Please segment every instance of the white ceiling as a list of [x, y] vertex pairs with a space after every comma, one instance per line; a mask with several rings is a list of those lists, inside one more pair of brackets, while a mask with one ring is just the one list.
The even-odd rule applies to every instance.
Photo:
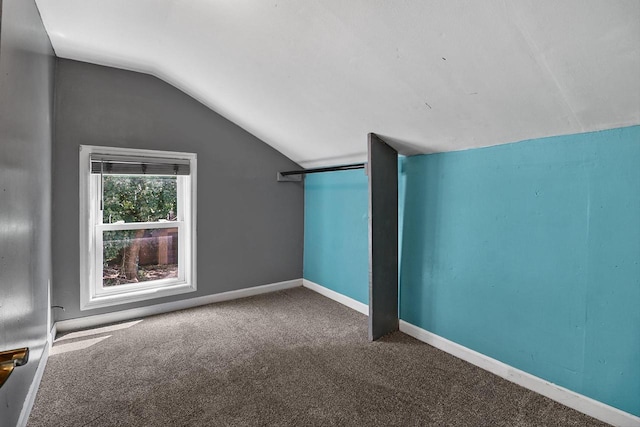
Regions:
[[366, 158], [366, 134], [375, 131], [408, 154], [447, 151], [500, 144], [526, 139], [640, 124], [640, 0], [453, 1], [449, 0], [269, 0], [36, 0], [57, 56], [150, 73], [183, 90], [306, 167], [361, 161]]

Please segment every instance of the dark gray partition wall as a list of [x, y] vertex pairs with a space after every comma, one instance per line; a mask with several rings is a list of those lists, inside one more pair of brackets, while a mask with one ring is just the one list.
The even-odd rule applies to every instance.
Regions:
[[375, 340], [398, 329], [398, 178], [397, 151], [391, 147], [374, 134], [370, 133], [368, 137], [369, 211], [369, 340]]
[[[56, 89], [56, 129], [54, 149], [53, 198], [54, 202], [53, 217], [53, 286], [54, 304], [66, 307], [64, 311], [56, 311], [57, 319], [62, 320], [207, 295], [259, 285], [302, 278], [303, 217], [304, 201], [302, 183], [279, 184], [275, 178], [278, 171], [297, 169], [298, 165], [257, 138], [174, 87], [149, 75], [67, 60], [59, 59], [57, 64]], [[80, 144], [192, 152], [198, 154], [197, 271], [198, 292], [109, 308], [79, 311], [79, 289], [78, 148]]]
[[1, 2], [0, 71], [0, 352], [29, 346], [30, 356], [27, 365], [16, 368], [0, 390], [0, 426], [16, 426], [46, 344], [48, 328], [49, 282], [51, 271], [51, 158], [53, 107], [54, 58], [52, 48], [33, 0], [5, 0]]

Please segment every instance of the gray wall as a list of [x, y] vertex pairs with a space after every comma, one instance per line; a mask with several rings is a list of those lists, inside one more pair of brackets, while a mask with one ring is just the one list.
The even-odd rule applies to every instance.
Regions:
[[[177, 89], [153, 76], [58, 58], [56, 78], [56, 107], [53, 185], [53, 303], [66, 307], [64, 311], [55, 311], [56, 319], [61, 320], [206, 295], [302, 277], [303, 225], [303, 186], [299, 183], [276, 183], [276, 172], [298, 167], [295, 163], [250, 134]], [[198, 154], [197, 292], [108, 308], [79, 311], [79, 288], [78, 147], [82, 144], [194, 152]]]
[[29, 364], [17, 369], [0, 390], [0, 426], [14, 426], [17, 421], [45, 345], [47, 331], [48, 283], [51, 271], [50, 235], [51, 231], [51, 161], [54, 61], [52, 49], [34, 2], [30, 0], [4, 0], [2, 5], [2, 22], [0, 38], [0, 351], [27, 346], [32, 350]]

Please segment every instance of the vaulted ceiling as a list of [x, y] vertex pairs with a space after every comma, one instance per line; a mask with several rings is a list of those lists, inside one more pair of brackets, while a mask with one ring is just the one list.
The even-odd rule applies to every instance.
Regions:
[[523, 0], [507, 1], [397, 0], [36, 0], [56, 54], [61, 57], [149, 73], [179, 88], [268, 143], [298, 163], [307, 167], [365, 160], [367, 132], [376, 132], [408, 154], [448, 151], [506, 143], [533, 138], [640, 124], [640, 2], [636, 0]]

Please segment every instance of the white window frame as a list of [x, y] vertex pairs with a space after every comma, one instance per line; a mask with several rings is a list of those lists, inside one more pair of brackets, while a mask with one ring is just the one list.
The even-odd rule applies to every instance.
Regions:
[[[196, 200], [197, 154], [191, 153], [81, 145], [79, 157], [80, 219], [80, 310], [86, 310], [117, 305], [163, 297], [196, 291]], [[91, 173], [91, 154], [144, 157], [150, 160], [156, 158], [189, 160], [191, 174], [177, 177], [178, 221], [104, 224], [99, 202], [101, 189], [100, 175]], [[178, 277], [109, 287], [103, 287], [102, 271], [103, 261], [102, 239], [103, 231], [136, 229], [157, 229], [160, 228], [178, 228]]]

